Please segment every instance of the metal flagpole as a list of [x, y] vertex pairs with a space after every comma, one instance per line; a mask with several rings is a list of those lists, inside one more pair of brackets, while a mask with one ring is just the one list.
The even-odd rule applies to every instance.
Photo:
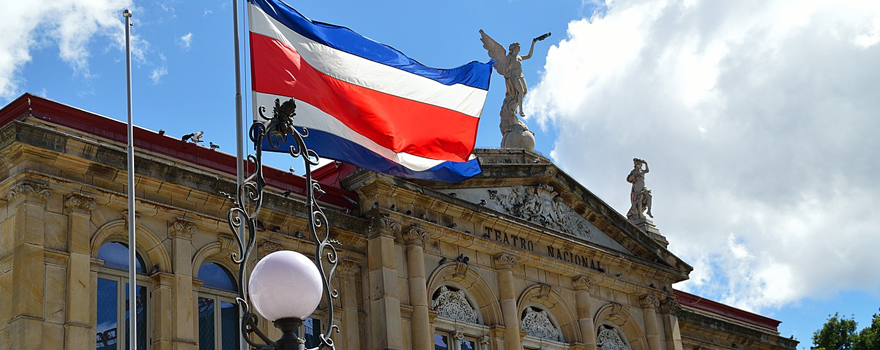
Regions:
[[128, 144], [127, 148], [128, 174], [128, 201], [129, 263], [128, 315], [129, 319], [129, 349], [137, 350], [137, 305], [136, 301], [137, 297], [136, 292], [137, 285], [136, 280], [136, 239], [135, 230], [136, 226], [135, 219], [134, 162], [133, 128], [132, 115], [132, 94], [131, 71], [130, 32], [132, 12], [126, 8], [123, 12], [126, 21], [125, 26], [126, 60], [127, 80], [128, 123], [127, 128]]
[[[241, 84], [239, 31], [238, 0], [233, 0], [234, 33], [235, 73], [235, 81], [236, 91], [235, 95], [236, 121], [236, 152], [237, 168], [236, 179], [237, 189], [236, 198], [242, 198], [242, 193], [240, 193], [244, 179], [244, 147]], [[239, 334], [240, 349], [247, 350], [248, 346], [245, 340], [243, 334]], [[244, 226], [240, 226], [238, 234], [241, 246], [245, 243], [243, 240], [244, 234]], [[244, 315], [244, 309], [239, 305], [239, 324], [242, 324]], [[246, 281], [241, 281], [242, 295], [247, 295], [247, 285]], [[239, 275], [242, 280], [247, 275], [246, 271], [242, 271]], [[240, 265], [241, 269], [246, 269], [246, 262]]]

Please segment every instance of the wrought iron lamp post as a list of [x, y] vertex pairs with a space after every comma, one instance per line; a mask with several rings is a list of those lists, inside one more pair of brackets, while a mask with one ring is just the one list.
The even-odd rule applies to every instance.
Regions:
[[[256, 164], [255, 172], [240, 185], [237, 196], [229, 196], [234, 203], [228, 214], [228, 222], [233, 233], [237, 237], [239, 251], [231, 257], [239, 268], [239, 294], [237, 301], [243, 313], [240, 329], [244, 340], [254, 349], [305, 350], [305, 340], [296, 334], [304, 319], [313, 313], [322, 299], [327, 299], [327, 319], [330, 326], [319, 336], [320, 344], [311, 350], [327, 348], [336, 349], [330, 333], [338, 331], [338, 326], [333, 324], [333, 302], [339, 293], [329, 285], [337, 266], [337, 251], [329, 237], [329, 226], [323, 210], [315, 201], [315, 192], [324, 193], [319, 184], [311, 179], [311, 167], [318, 164], [318, 155], [306, 146], [304, 139], [309, 134], [305, 128], [298, 129], [293, 126], [296, 105], [291, 99], [283, 103], [276, 99], [271, 119], [265, 116], [265, 106], [260, 107], [259, 114], [267, 123], [257, 121], [251, 126], [249, 136], [255, 147], [255, 155], [248, 155], [248, 161]], [[287, 151], [293, 158], [302, 158], [305, 166], [306, 188], [306, 208], [310, 234], [316, 246], [315, 255], [311, 260], [298, 252], [280, 251], [267, 255], [255, 265], [249, 284], [245, 287], [247, 265], [255, 244], [258, 214], [262, 206], [265, 184], [262, 172], [262, 153], [264, 145], [276, 150], [292, 138], [293, 143]], [[257, 327], [257, 315], [251, 311], [251, 306], [262, 316], [272, 321], [283, 333], [280, 339], [272, 341]]]

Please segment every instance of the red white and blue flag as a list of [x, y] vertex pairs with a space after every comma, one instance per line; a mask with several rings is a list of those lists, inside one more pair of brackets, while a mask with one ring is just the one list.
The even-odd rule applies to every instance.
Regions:
[[280, 0], [249, 0], [250, 42], [254, 106], [272, 107], [276, 98], [283, 100], [293, 97], [297, 105], [296, 125], [309, 129], [307, 144], [322, 157], [344, 161], [360, 167], [401, 177], [452, 182], [464, 180], [481, 173], [480, 165], [473, 154], [479, 117], [485, 102], [491, 74], [491, 64], [474, 62], [452, 69], [438, 69], [425, 66], [391, 47], [364, 37], [347, 28], [310, 20]]

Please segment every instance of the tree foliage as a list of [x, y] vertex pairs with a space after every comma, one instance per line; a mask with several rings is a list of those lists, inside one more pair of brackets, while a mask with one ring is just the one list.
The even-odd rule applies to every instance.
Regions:
[[850, 318], [843, 317], [836, 313], [829, 317], [821, 329], [813, 333], [813, 349], [832, 350], [880, 350], [880, 314], [874, 314], [871, 325], [856, 333], [857, 323], [852, 315]]
[[853, 350], [852, 346], [857, 335], [856, 330], [857, 323], [852, 316], [851, 318], [842, 317], [836, 312], [832, 317], [831, 315], [821, 329], [813, 333], [813, 338], [814, 347], [823, 348], [826, 350]]

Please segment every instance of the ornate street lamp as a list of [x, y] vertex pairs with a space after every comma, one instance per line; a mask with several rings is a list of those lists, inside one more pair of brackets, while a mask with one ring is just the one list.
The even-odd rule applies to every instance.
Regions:
[[[232, 260], [239, 266], [239, 295], [237, 301], [243, 312], [240, 328], [245, 341], [254, 349], [290, 349], [305, 350], [305, 340], [295, 333], [305, 318], [312, 314], [322, 299], [327, 300], [327, 321], [332, 325], [319, 335], [320, 344], [310, 350], [335, 347], [331, 333], [340, 329], [333, 323], [333, 299], [338, 298], [338, 292], [329, 286], [337, 265], [337, 251], [329, 237], [329, 226], [324, 212], [314, 199], [314, 192], [324, 193], [319, 183], [311, 179], [311, 167], [318, 164], [319, 156], [307, 147], [303, 139], [308, 136], [307, 128], [298, 129], [293, 126], [296, 105], [292, 98], [282, 104], [276, 99], [272, 118], [265, 117], [265, 106], [259, 108], [260, 117], [269, 123], [256, 122], [251, 126], [249, 136], [255, 147], [255, 155], [249, 155], [248, 160], [256, 165], [255, 173], [241, 183], [236, 197], [229, 196], [234, 203], [228, 214], [228, 223], [238, 242], [239, 252], [232, 255]], [[310, 233], [316, 247], [313, 259], [292, 251], [278, 251], [264, 257], [255, 266], [246, 290], [245, 286], [247, 263], [255, 244], [258, 215], [262, 205], [265, 184], [262, 172], [262, 154], [264, 142], [273, 149], [277, 149], [290, 138], [294, 141], [288, 152], [294, 158], [301, 157], [305, 163], [306, 191], [306, 205]], [[269, 320], [283, 333], [281, 338], [275, 341], [269, 339], [257, 325], [257, 315], [250, 311], [251, 303], [257, 313]]]

